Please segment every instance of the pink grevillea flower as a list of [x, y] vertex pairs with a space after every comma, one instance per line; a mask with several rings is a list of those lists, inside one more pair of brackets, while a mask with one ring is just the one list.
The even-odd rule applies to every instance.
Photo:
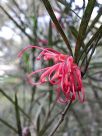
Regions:
[[[45, 61], [49, 61], [51, 59], [54, 61], [54, 65], [41, 69], [34, 71], [29, 74], [28, 75], [29, 83], [34, 86], [35, 85], [40, 85], [45, 83], [49, 81], [51, 84], [56, 86], [57, 97], [59, 102], [62, 103], [67, 103], [69, 101], [74, 101], [76, 98], [77, 95], [79, 99], [82, 103], [84, 100], [84, 91], [81, 77], [81, 73], [80, 69], [74, 62], [74, 60], [72, 56], [65, 55], [61, 53], [50, 48], [44, 48], [36, 46], [28, 46], [21, 51], [18, 56], [21, 57], [24, 52], [29, 48], [36, 48], [41, 50], [41, 52], [38, 57], [37, 55], [37, 60], [41, 60], [43, 58]], [[38, 82], [33, 82], [32, 77], [39, 73], [41, 72], [41, 74], [40, 78]]]

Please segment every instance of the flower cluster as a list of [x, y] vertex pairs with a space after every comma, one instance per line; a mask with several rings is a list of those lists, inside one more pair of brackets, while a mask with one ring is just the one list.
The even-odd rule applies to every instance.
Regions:
[[[74, 60], [72, 56], [65, 55], [61, 53], [50, 48], [44, 48], [36, 46], [28, 46], [28, 47], [23, 49], [19, 54], [18, 56], [20, 57], [28, 48], [36, 48], [41, 50], [41, 52], [37, 58], [37, 60], [41, 60], [42, 58], [46, 61], [52, 59], [53, 59], [54, 63], [54, 65], [41, 69], [31, 72], [28, 76], [29, 81], [31, 85], [38, 85], [43, 84], [49, 81], [52, 85], [56, 85], [56, 89], [58, 101], [61, 103], [67, 103], [69, 101], [75, 101], [77, 94], [79, 99], [82, 103], [84, 100], [84, 91], [81, 77], [81, 73], [80, 69], [74, 62]], [[32, 77], [33, 76], [40, 72], [42, 73], [38, 82], [37, 83], [33, 82]], [[62, 94], [63, 92], [63, 96]]]

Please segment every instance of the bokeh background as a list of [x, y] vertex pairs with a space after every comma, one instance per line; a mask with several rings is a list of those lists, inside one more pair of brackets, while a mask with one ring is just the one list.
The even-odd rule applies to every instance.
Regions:
[[[55, 26], [51, 20], [41, 0], [0, 0], [0, 136], [7, 136], [5, 135], [13, 136], [15, 135], [22, 136], [21, 131], [23, 134], [26, 130], [30, 130], [31, 136], [48, 136], [52, 129], [56, 124], [61, 115], [61, 113], [66, 106], [55, 102], [56, 98], [55, 87], [50, 85], [49, 83], [44, 85], [32, 87], [27, 81], [26, 75], [32, 71], [45, 67], [52, 64], [52, 62], [48, 62], [42, 61], [40, 62], [36, 60], [36, 56], [39, 54], [39, 50], [35, 49], [30, 49], [24, 54], [22, 58], [18, 58], [19, 51], [31, 44], [40, 46], [45, 47], [49, 47], [59, 51], [62, 53], [67, 54], [69, 53], [67, 48], [59, 33], [57, 31]], [[83, 79], [83, 82], [85, 90], [85, 102], [81, 103], [77, 100], [73, 103], [65, 118], [65, 119], [57, 131], [55, 135], [56, 136], [102, 136], [102, 37], [101, 37], [95, 50], [86, 73]], [[58, 20], [64, 31], [69, 39], [73, 51], [74, 53], [75, 45], [76, 41], [81, 20], [88, 2], [88, 0], [50, 0], [51, 5]], [[88, 42], [99, 29], [102, 24], [102, 0], [97, 0], [92, 13], [85, 36], [84, 43], [87, 44]], [[83, 71], [84, 65], [85, 67], [85, 62], [80, 62], [80, 66]], [[86, 56], [86, 62], [89, 55], [90, 57], [91, 49]], [[38, 80], [39, 76], [38, 74], [35, 78], [35, 80]], [[101, 36], [102, 34], [102, 27], [101, 28]], [[30, 136], [30, 134], [26, 135]]]

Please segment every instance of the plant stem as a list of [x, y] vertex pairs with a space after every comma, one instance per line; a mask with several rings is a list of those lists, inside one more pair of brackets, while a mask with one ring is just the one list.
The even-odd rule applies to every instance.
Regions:
[[43, 4], [44, 2], [45, 7], [47, 10], [47, 11], [51, 18], [56, 27], [56, 28], [60, 34], [63, 39], [69, 50], [71, 56], [72, 55], [73, 57], [73, 54], [70, 43], [68, 40], [68, 37], [67, 39], [66, 35], [63, 30], [56, 17], [53, 10], [51, 5], [49, 1], [50, 0], [42, 0]]
[[70, 101], [66, 106], [64, 110], [61, 114], [61, 116], [59, 120], [58, 121], [58, 122], [52, 131], [49, 135], [49, 136], [53, 136], [58, 128], [61, 124], [63, 121], [68, 110], [72, 103], [72, 101]]

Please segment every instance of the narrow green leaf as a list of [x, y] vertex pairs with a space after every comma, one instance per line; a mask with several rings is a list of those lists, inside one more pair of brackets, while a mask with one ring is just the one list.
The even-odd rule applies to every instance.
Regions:
[[26, 64], [28, 63], [29, 57], [29, 55], [26, 51], [23, 56], [23, 59]]
[[[10, 96], [5, 93], [1, 88], [0, 91], [5, 97], [6, 98], [13, 104], [15, 104], [15, 103]], [[24, 111], [20, 106], [18, 106], [20, 111], [29, 119], [31, 118], [24, 112]]]
[[[87, 61], [87, 63], [84, 70], [83, 75], [85, 74], [88, 68], [90, 62], [93, 54], [97, 46], [100, 39], [101, 35], [99, 34], [96, 40], [93, 44], [93, 47], [90, 55]], [[86, 57], [84, 57], [84, 58], [81, 65], [82, 65]]]
[[17, 133], [19, 132], [15, 129], [17, 128], [15, 128], [6, 121], [0, 118], [0, 122], [1, 122], [6, 126], [12, 130], [16, 133]]
[[85, 49], [83, 50], [86, 50], [92, 43], [97, 37], [100, 33], [100, 37], [102, 37], [102, 25], [101, 25], [96, 32], [89, 41], [86, 45]]
[[58, 21], [56, 17], [50, 4], [48, 0], [42, 0], [50, 16], [56, 27], [58, 31], [62, 37], [67, 46], [69, 50], [71, 55], [73, 56], [72, 50], [68, 40], [65, 34]]
[[[48, 38], [48, 44], [51, 48], [52, 42], [52, 25], [50, 20], [49, 25]], [[49, 89], [50, 87], [49, 94], [49, 107], [52, 102], [53, 98], [53, 90], [52, 92], [53, 88], [52, 86], [49, 82]], [[53, 65], [53, 61], [51, 61], [53, 60], [49, 61], [49, 66]]]
[[88, 29], [87, 28], [86, 35], [91, 31], [94, 26], [98, 21], [99, 19], [102, 15], [102, 7], [101, 7], [98, 12], [97, 16], [95, 18], [92, 22]]
[[70, 1], [68, 4], [68, 1], [64, 0], [66, 1], [58, 0], [57, 1], [65, 6], [65, 10], [64, 11], [67, 15], [69, 11], [71, 11], [80, 19], [82, 18], [72, 9], [71, 8], [72, 2], [74, 1]]
[[71, 32], [73, 35], [76, 40], [78, 36], [78, 33], [75, 27], [73, 26], [68, 27], [70, 28]]
[[37, 35], [38, 23], [37, 17], [34, 17], [33, 24], [33, 28], [34, 40], [33, 42], [36, 43]]
[[18, 106], [18, 99], [16, 93], [15, 94], [15, 106], [16, 118], [18, 131], [19, 136], [22, 136], [22, 129], [21, 125], [20, 114]]
[[51, 48], [52, 42], [52, 25], [50, 20], [49, 24], [49, 28], [48, 35], [48, 44]]
[[40, 129], [40, 112], [37, 118], [37, 125], [36, 123], [37, 127], [37, 135], [39, 135]]
[[67, 1], [61, 0], [56, 0], [65, 6], [67, 3], [68, 5]]
[[[77, 41], [78, 33], [78, 32], [74, 26], [70, 26], [69, 28], [70, 28], [72, 34]], [[85, 44], [83, 42], [82, 45], [83, 51], [85, 47]], [[86, 54], [86, 51], [83, 52]], [[82, 50], [80, 53], [81, 55]]]
[[96, 2], [96, 0], [89, 0], [86, 8], [83, 16], [81, 22], [80, 26], [77, 40], [75, 48], [75, 55], [74, 53], [75, 60], [76, 64], [79, 56], [80, 49], [82, 45], [83, 41], [85, 37], [86, 31], [90, 18]]
[[82, 56], [83, 54], [84, 56], [84, 52], [86, 57], [88, 53], [93, 47], [93, 44], [92, 44], [95, 39], [97, 39], [97, 37], [100, 33], [100, 39], [102, 36], [102, 24], [97, 31], [92, 37], [86, 45], [84, 49], [80, 54], [78, 61], [79, 62]]

